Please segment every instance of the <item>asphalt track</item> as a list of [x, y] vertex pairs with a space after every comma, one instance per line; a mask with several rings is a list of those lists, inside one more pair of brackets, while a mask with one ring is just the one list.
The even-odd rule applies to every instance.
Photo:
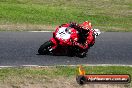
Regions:
[[0, 32], [0, 66], [12, 66], [31, 65], [51, 66], [54, 65], [69, 65], [88, 64], [95, 64], [93, 65], [100, 64], [115, 64], [132, 65], [132, 32], [124, 32], [126, 33], [118, 32], [107, 32], [103, 33], [96, 39], [96, 43], [95, 44], [89, 51], [87, 57], [83, 58], [74, 57], [60, 56], [41, 55], [36, 55], [37, 53], [37, 51], [41, 44], [42, 44], [46, 41], [49, 40], [50, 37], [52, 37], [52, 33], [46, 32], [42, 33], [38, 32]]

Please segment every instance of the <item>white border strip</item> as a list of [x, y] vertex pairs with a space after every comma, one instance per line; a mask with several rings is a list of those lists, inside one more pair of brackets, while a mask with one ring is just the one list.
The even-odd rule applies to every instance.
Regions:
[[132, 67], [132, 65], [118, 64], [80, 64], [76, 65], [54, 65], [52, 66], [53, 65], [49, 66], [51, 65], [47, 66], [33, 65], [27, 65], [13, 66], [0, 66], [0, 68], [7, 68], [20, 67], [37, 67], [44, 68], [53, 67], [60, 66], [65, 67], [66, 66], [75, 67], [80, 65], [89, 66], [127, 66]]

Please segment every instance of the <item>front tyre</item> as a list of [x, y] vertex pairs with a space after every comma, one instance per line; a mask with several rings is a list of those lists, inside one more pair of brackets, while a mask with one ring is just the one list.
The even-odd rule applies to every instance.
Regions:
[[39, 50], [38, 48], [38, 53], [41, 55], [45, 55], [49, 53], [50, 53], [49, 48], [50, 50], [53, 44], [51, 41], [48, 41], [46, 42], [40, 46]]

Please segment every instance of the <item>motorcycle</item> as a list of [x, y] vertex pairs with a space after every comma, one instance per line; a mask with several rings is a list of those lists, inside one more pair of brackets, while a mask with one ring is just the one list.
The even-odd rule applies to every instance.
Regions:
[[[50, 55], [48, 54], [57, 55], [64, 55], [73, 56], [77, 56], [82, 58], [86, 56], [87, 51], [88, 53], [88, 48], [87, 50], [83, 50], [81, 53], [80, 50], [76, 45], [75, 47], [74, 42], [79, 40], [79, 37], [78, 30], [69, 26], [67, 27], [60, 26], [62, 27], [58, 27], [55, 31], [54, 33], [53, 31], [53, 37], [48, 41], [41, 45], [39, 49], [38, 48], [38, 53], [41, 55]], [[96, 35], [99, 35], [100, 34], [100, 30], [98, 29], [96, 29]]]

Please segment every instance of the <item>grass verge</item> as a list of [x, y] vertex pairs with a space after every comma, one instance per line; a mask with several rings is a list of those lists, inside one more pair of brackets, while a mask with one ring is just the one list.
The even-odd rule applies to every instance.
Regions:
[[[0, 83], [2, 88], [6, 86], [8, 86], [8, 88], [44, 88], [56, 88], [60, 87], [70, 88], [68, 87], [75, 88], [79, 88], [79, 84], [78, 86], [75, 80], [76, 74], [78, 73], [78, 69], [76, 65], [76, 67], [67, 66], [61, 67], [63, 66], [55, 66], [57, 67], [52, 67], [42, 68], [38, 67], [24, 68], [4, 68], [0, 69]], [[84, 66], [84, 70], [85, 69], [87, 74], [130, 74], [132, 77], [132, 67], [126, 66]], [[116, 88], [115, 86], [114, 88]], [[123, 88], [122, 86], [121, 88]], [[34, 86], [36, 87], [33, 87]]]
[[[24, 25], [24, 24], [29, 25], [35, 25], [33, 26], [40, 25], [49, 25], [53, 26], [58, 25], [71, 21], [75, 21], [79, 23], [80, 23], [86, 20], [90, 20], [95, 28], [98, 28], [102, 30], [103, 31], [132, 31], [131, 27], [132, 25], [132, 1], [130, 0], [0, 0], [0, 23], [2, 26], [5, 25], [14, 25], [18, 27], [17, 31], [22, 30], [24, 30], [23, 27], [19, 27], [18, 28], [19, 24]], [[34, 30], [37, 28], [35, 27], [36, 28], [27, 27], [28, 30]], [[3, 30], [1, 26], [1, 30], [3, 31], [9, 29], [3, 28]], [[41, 28], [38, 30], [45, 30], [45, 28]], [[13, 28], [10, 30], [14, 30]]]

